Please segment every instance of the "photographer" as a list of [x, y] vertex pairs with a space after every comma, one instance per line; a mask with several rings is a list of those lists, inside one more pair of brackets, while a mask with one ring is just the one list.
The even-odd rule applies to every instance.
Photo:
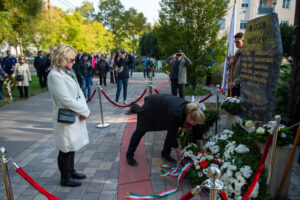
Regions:
[[115, 63], [117, 67], [116, 71], [117, 73], [117, 87], [116, 98], [116, 102], [118, 102], [120, 95], [121, 90], [123, 84], [123, 104], [125, 105], [129, 104], [126, 101], [127, 95], [127, 91], [129, 75], [129, 70], [130, 66], [132, 63], [132, 59], [130, 55], [125, 50], [121, 49], [120, 49], [116, 55], [115, 59]]
[[185, 84], [187, 83], [186, 78], [187, 80], [186, 70], [186, 66], [191, 65], [191, 60], [185, 56], [184, 52], [181, 50], [178, 51], [178, 52], [171, 56], [166, 60], [166, 64], [172, 66], [170, 77], [171, 83], [171, 91], [172, 95], [177, 96], [177, 89], [179, 89], [179, 96], [184, 99], [185, 97]]

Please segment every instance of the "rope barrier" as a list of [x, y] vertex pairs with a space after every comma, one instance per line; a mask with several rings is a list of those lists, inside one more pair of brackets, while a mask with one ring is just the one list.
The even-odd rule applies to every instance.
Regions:
[[155, 87], [154, 90], [158, 95], [159, 93], [159, 92]]
[[102, 88], [101, 91], [105, 97], [106, 97], [109, 102], [118, 107], [125, 108], [125, 107], [129, 107], [136, 103], [141, 99], [142, 99], [145, 94], [147, 90], [147, 87], [142, 94], [138, 99], [133, 102], [129, 103], [131, 104], [126, 105], [122, 105], [118, 104], [111, 100], [108, 96], [104, 91]]
[[50, 200], [60, 200], [60, 199], [47, 191], [35, 181], [21, 168], [17, 168], [16, 171], [19, 175], [20, 175], [30, 184], [42, 194], [48, 198]]
[[92, 94], [90, 98], [87, 100], [86, 99], [86, 103], [88, 103], [92, 100], [96, 93], [96, 89], [95, 89]]
[[206, 96], [206, 97], [199, 101], [199, 103], [201, 103], [205, 101], [213, 95], [212, 93], [211, 93]]

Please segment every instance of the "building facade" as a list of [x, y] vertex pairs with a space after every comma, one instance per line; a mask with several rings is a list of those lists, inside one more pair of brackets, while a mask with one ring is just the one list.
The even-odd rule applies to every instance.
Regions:
[[[235, 18], [236, 16], [235, 25], [235, 33], [242, 32], [246, 32], [246, 25], [248, 21], [257, 17], [265, 15], [273, 12], [274, 4], [275, 2], [275, 11], [278, 15], [279, 23], [287, 23], [293, 25], [294, 23], [295, 12], [296, 0], [236, 0], [236, 11]], [[230, 0], [229, 7], [227, 14], [224, 19], [219, 22], [221, 26], [221, 35], [226, 34], [229, 32], [231, 20], [234, 4], [234, 0]]]

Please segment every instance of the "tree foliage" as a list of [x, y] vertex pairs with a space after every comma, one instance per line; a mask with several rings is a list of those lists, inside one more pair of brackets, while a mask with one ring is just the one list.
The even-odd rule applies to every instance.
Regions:
[[282, 41], [283, 51], [284, 56], [288, 57], [291, 56], [291, 47], [293, 32], [293, 25], [290, 25], [286, 23], [281, 23], [283, 24], [280, 24], [281, 37]]
[[86, 20], [87, 19], [93, 20], [95, 16], [95, 10], [93, 6], [93, 3], [89, 2], [90, 1], [85, 0], [80, 7], [75, 8], [75, 11], [80, 12]]
[[145, 33], [140, 37], [139, 46], [139, 51], [141, 56], [149, 56], [153, 57], [157, 59], [160, 59], [161, 55], [161, 51], [159, 46], [158, 41], [155, 35], [154, 30], [151, 31], [146, 33]]
[[220, 37], [219, 34], [220, 26], [218, 22], [223, 19], [227, 11], [228, 4], [228, 0], [161, 0], [161, 9], [159, 15], [159, 23], [156, 34], [163, 54], [166, 57], [171, 55], [178, 51], [178, 49], [182, 49], [188, 57], [192, 60], [193, 64], [187, 69], [188, 77], [188, 81], [195, 87], [200, 80], [213, 70], [211, 67], [205, 67], [205, 65], [216, 59], [217, 63], [222, 62], [224, 58], [226, 36]]

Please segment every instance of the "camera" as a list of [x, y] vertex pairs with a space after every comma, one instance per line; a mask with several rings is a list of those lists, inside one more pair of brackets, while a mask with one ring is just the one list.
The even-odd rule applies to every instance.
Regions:
[[180, 53], [177, 53], [176, 56], [179, 57], [183, 54]]

